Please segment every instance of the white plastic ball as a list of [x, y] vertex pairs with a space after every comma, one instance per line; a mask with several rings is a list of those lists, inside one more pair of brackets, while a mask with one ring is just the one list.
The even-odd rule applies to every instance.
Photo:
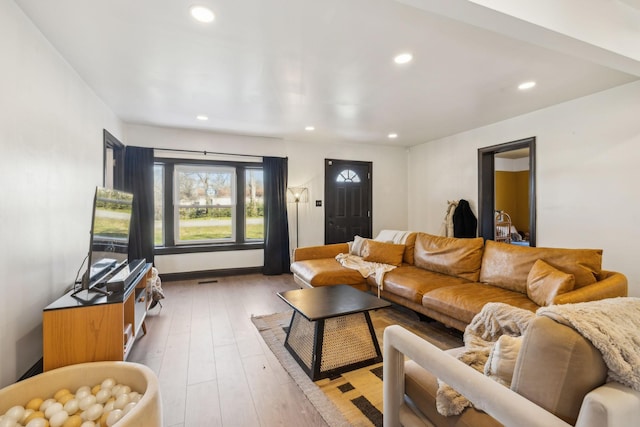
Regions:
[[17, 421], [12, 418], [5, 415], [1, 417], [0, 418], [0, 427], [19, 427], [19, 425]]
[[101, 388], [104, 389], [109, 389], [116, 385], [116, 383], [115, 379], [111, 378], [106, 378], [101, 384]]
[[129, 395], [130, 401], [138, 403], [142, 397], [143, 396], [139, 393], [135, 391], [132, 391]]
[[5, 417], [11, 418], [15, 421], [20, 421], [24, 415], [25, 412], [25, 408], [19, 405], [11, 407], [5, 414]]
[[116, 409], [109, 413], [109, 414], [106, 421], [107, 425], [107, 427], [111, 427], [112, 426], [121, 419], [123, 415], [124, 415], [122, 410]]
[[79, 406], [80, 410], [85, 411], [92, 405], [96, 403], [96, 396], [89, 394], [79, 400]]
[[78, 412], [79, 408], [79, 404], [78, 400], [74, 398], [68, 401], [65, 404], [63, 408], [68, 414], [69, 415], [73, 415]]
[[43, 401], [39, 408], [40, 411], [44, 413], [48, 408], [48, 407], [57, 402], [55, 399], [51, 398]]
[[123, 409], [129, 402], [129, 398], [128, 394], [120, 394], [116, 399], [114, 405], [115, 409]]
[[63, 410], [61, 410], [54, 414], [49, 420], [50, 427], [62, 427], [62, 426], [69, 417], [69, 415]]
[[46, 418], [49, 419], [54, 416], [57, 412], [63, 411], [63, 406], [60, 402], [56, 402], [52, 404], [44, 411], [44, 413]]
[[81, 424], [81, 427], [94, 427], [97, 425], [92, 421], [86, 421]]
[[108, 400], [111, 395], [110, 389], [101, 389], [96, 395], [96, 399], [97, 403], [103, 404]]
[[76, 399], [80, 400], [84, 397], [88, 395], [91, 395], [91, 388], [88, 386], [82, 386], [78, 388], [75, 395]]
[[116, 397], [118, 392], [122, 386], [123, 385], [117, 384], [111, 388], [112, 396]]
[[122, 394], [128, 394], [131, 392], [131, 388], [129, 386], [125, 385], [121, 385], [119, 389], [117, 390], [116, 395], [117, 396], [121, 395]]
[[103, 407], [100, 403], [95, 403], [86, 409], [85, 413], [85, 418], [86, 420], [93, 421], [97, 419], [102, 415], [103, 411]]

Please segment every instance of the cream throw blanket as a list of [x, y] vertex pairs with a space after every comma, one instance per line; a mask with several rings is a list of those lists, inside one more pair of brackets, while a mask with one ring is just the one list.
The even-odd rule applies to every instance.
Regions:
[[[464, 335], [465, 350], [457, 358], [482, 373], [493, 345], [502, 334], [514, 336], [524, 335], [529, 321], [536, 315], [545, 316], [574, 329], [592, 343], [603, 354], [603, 359], [609, 370], [608, 375], [609, 380], [616, 381], [640, 392], [640, 298], [620, 297], [589, 302], [548, 306], [539, 308], [535, 314], [503, 303], [487, 303], [466, 328]], [[436, 406], [439, 413], [445, 416], [458, 415], [467, 407], [472, 405], [466, 398], [438, 379], [439, 386], [436, 398]]]
[[364, 261], [362, 257], [349, 254], [341, 253], [336, 256], [336, 259], [343, 267], [356, 270], [365, 278], [373, 275], [378, 287], [378, 294], [380, 293], [385, 273], [396, 268], [395, 266], [388, 264]]
[[[524, 334], [531, 318], [535, 316], [533, 312], [502, 303], [487, 303], [465, 329], [464, 336], [465, 350], [457, 356], [459, 360], [479, 371], [484, 373], [484, 368], [492, 348], [501, 335], [519, 336]], [[467, 407], [473, 405], [466, 398], [448, 385], [438, 379], [438, 388], [436, 398], [436, 407], [438, 412], [444, 416], [459, 415]]]

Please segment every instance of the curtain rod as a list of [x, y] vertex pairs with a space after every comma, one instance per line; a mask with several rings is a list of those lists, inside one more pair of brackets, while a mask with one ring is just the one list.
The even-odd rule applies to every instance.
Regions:
[[[182, 152], [189, 153], [202, 154], [206, 156], [207, 154], [216, 155], [238, 156], [243, 157], [248, 157], [259, 158], [266, 157], [259, 155], [239, 154], [219, 152], [200, 150], [176, 149], [162, 148], [152, 148], [155, 150], [159, 151]], [[266, 156], [269, 157], [271, 156]]]

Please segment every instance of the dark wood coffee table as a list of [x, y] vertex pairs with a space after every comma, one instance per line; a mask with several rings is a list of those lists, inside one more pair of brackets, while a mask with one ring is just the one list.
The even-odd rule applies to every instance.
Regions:
[[346, 285], [335, 285], [282, 292], [277, 295], [294, 309], [290, 325], [285, 342], [285, 346], [306, 373], [314, 381], [382, 361], [382, 355], [368, 311], [391, 306], [389, 302]]

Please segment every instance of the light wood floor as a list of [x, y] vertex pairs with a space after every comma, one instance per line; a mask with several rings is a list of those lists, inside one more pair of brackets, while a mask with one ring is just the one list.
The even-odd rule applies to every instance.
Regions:
[[147, 317], [147, 335], [142, 337], [135, 343], [128, 360], [145, 364], [155, 371], [159, 379], [163, 405], [164, 423], [166, 427], [183, 426], [187, 427], [222, 426], [228, 427], [261, 426], [327, 426], [324, 421], [270, 351], [252, 323], [249, 317], [285, 311], [290, 308], [276, 296], [276, 292], [298, 288], [290, 275], [275, 276], [246, 275], [217, 278], [218, 282], [200, 284], [196, 281], [163, 283], [166, 299], [162, 300], [163, 308], [156, 306]]

